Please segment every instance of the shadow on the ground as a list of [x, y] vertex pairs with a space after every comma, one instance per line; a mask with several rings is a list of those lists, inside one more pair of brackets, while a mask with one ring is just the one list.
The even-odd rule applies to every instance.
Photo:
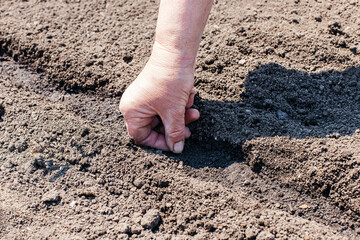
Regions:
[[243, 101], [235, 102], [227, 102], [204, 100], [197, 97], [195, 104], [201, 112], [201, 119], [191, 126], [193, 134], [192, 139], [188, 141], [184, 154], [171, 156], [195, 168], [210, 167], [225, 167], [235, 161], [242, 161], [242, 144], [247, 140], [259, 137], [288, 136], [292, 138], [323, 137], [330, 135], [338, 136], [351, 135], [355, 130], [360, 128], [360, 67], [352, 67], [344, 71], [324, 71], [320, 73], [308, 73], [285, 68], [277, 64], [272, 63], [260, 66], [257, 70], [250, 72], [245, 82], [245, 90], [240, 96]]

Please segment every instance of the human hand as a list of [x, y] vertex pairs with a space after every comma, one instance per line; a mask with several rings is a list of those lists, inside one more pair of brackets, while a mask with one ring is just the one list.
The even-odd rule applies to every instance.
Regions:
[[127, 129], [129, 134], [134, 140], [136, 144], [150, 147], [166, 151], [172, 151], [179, 154], [183, 151], [185, 138], [189, 138], [191, 134], [190, 130], [186, 125], [198, 119], [200, 115], [199, 111], [190, 107], [193, 105], [195, 92], [192, 88], [194, 80], [194, 61], [187, 62], [178, 59], [175, 54], [169, 52], [161, 48], [153, 53], [145, 67], [136, 79], [126, 90], [121, 98], [120, 109], [124, 117]]

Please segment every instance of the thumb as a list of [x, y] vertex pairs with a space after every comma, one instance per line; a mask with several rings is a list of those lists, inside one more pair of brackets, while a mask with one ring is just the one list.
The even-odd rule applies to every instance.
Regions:
[[182, 152], [184, 147], [185, 135], [186, 130], [185, 125], [185, 108], [179, 108], [181, 109], [173, 110], [171, 111], [162, 118], [163, 123], [165, 130], [165, 136], [166, 142], [170, 150], [177, 154]]

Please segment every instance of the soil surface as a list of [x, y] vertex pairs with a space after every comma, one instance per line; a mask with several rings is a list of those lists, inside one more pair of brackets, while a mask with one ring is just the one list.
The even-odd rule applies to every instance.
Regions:
[[360, 239], [360, 17], [360, 4], [357, 0], [334, 1], [296, 0], [241, 1], [237, 0], [215, 1], [200, 47], [196, 66], [195, 88], [198, 92], [195, 103], [202, 115], [200, 120], [190, 126], [194, 135], [186, 143], [184, 154], [178, 155], [135, 146], [127, 134], [118, 105], [122, 93], [141, 70], [149, 56], [153, 40], [159, 2], [139, 0], [130, 1], [31, 0], [27, 1], [1, 1], [0, 9], [0, 239], [278, 239]]

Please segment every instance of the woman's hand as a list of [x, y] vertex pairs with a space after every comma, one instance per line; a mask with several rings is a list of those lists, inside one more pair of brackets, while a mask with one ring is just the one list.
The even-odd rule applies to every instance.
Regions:
[[120, 110], [123, 114], [129, 135], [134, 139], [136, 144], [177, 153], [183, 152], [185, 138], [189, 138], [192, 132], [185, 126], [198, 119], [200, 115], [198, 110], [190, 108], [193, 104], [195, 92], [192, 88], [194, 80], [194, 61], [187, 62], [179, 60], [176, 55], [159, 46], [155, 45], [153, 53], [145, 67], [133, 83], [125, 91], [121, 99], [120, 106]]

